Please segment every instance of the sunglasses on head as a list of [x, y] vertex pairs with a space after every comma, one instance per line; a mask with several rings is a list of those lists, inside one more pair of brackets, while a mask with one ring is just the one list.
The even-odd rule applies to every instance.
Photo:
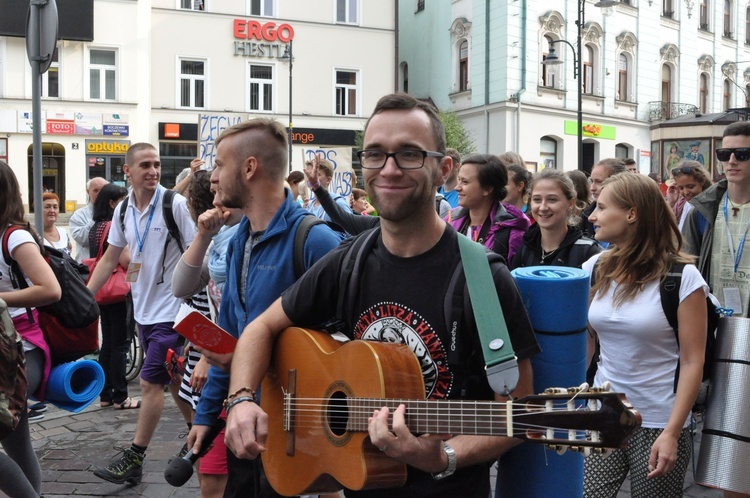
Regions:
[[678, 166], [680, 167], [676, 167], [671, 170], [673, 176], [677, 175], [678, 176], [682, 174], [692, 174], [693, 172], [693, 167], [691, 166]]
[[745, 161], [750, 160], [750, 148], [746, 147], [740, 148], [721, 148], [716, 150], [716, 156], [719, 161], [729, 161], [732, 154], [734, 154], [737, 161]]

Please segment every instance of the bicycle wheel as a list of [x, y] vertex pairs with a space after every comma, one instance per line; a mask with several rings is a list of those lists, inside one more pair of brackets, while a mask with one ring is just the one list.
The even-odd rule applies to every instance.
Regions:
[[137, 330], [136, 330], [131, 339], [130, 345], [128, 349], [126, 360], [126, 378], [128, 382], [137, 378], [141, 370], [144, 359], [144, 354], [139, 338]]

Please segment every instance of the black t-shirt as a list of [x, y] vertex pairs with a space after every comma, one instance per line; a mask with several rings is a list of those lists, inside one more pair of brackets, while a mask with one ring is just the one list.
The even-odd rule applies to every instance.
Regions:
[[[422, 367], [427, 398], [432, 399], [462, 398], [471, 399], [493, 399], [493, 393], [487, 382], [480, 342], [471, 316], [448, 330], [444, 309], [451, 277], [460, 258], [456, 231], [447, 225], [445, 232], [436, 245], [425, 253], [411, 258], [400, 258], [389, 253], [379, 238], [371, 253], [367, 255], [353, 302], [347, 298], [345, 309], [347, 316], [340, 317], [347, 325], [345, 332], [349, 338], [402, 343], [414, 351]], [[342, 259], [351, 242], [347, 241], [318, 262], [295, 284], [282, 294], [282, 306], [288, 317], [298, 326], [315, 328], [335, 316], [342, 266]], [[409, 467], [409, 478], [404, 488], [372, 491], [372, 496], [487, 496], [489, 492], [488, 464], [459, 469], [451, 478], [436, 481], [427, 474]], [[527, 358], [540, 351], [515, 283], [505, 265], [497, 263], [492, 265], [493, 276], [515, 352], [519, 359]], [[368, 492], [355, 493], [349, 491], [346, 496], [367, 496]]]

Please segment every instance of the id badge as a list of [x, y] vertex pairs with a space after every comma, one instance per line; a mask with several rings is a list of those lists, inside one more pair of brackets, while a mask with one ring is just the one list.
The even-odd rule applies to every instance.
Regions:
[[743, 314], [743, 310], [742, 301], [739, 288], [733, 287], [723, 287], [724, 305], [725, 307], [734, 310], [734, 314], [739, 316]]
[[126, 282], [133, 283], [137, 281], [142, 264], [140, 263], [135, 263], [131, 262], [128, 267], [126, 277]]

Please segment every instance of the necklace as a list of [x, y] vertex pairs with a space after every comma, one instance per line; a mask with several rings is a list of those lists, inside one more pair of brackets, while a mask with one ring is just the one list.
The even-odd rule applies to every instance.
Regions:
[[555, 248], [555, 249], [545, 252], [542, 248], [541, 251], [541, 258], [540, 263], [544, 263], [547, 257], [551, 256], [558, 248]]
[[737, 205], [730, 200], [727, 195], [727, 200], [728, 198], [730, 205], [731, 203], [731, 209], [733, 213], [733, 217], [736, 217], [742, 207], [749, 203], [750, 203], [750, 201], [747, 201], [743, 203]]

